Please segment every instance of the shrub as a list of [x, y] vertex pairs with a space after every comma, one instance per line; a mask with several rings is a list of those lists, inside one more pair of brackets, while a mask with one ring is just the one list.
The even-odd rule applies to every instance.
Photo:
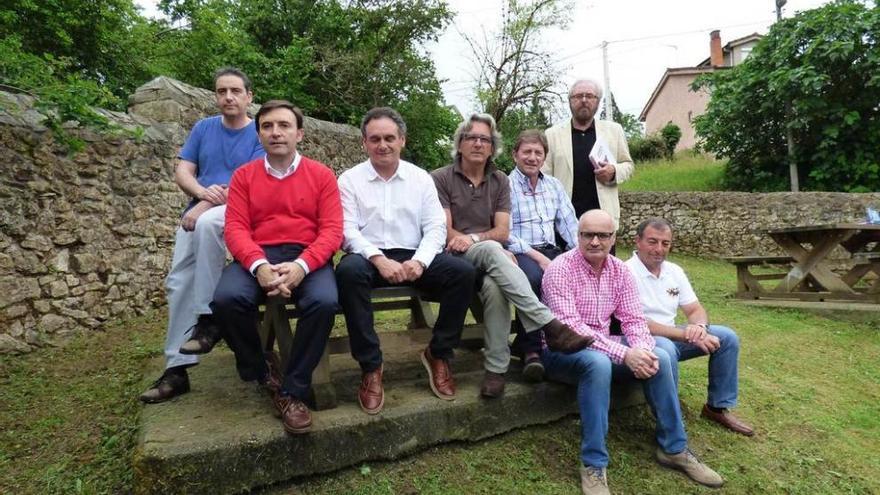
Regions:
[[660, 137], [662, 138], [665, 148], [665, 154], [666, 158], [672, 160], [674, 157], [675, 149], [682, 135], [681, 129], [675, 124], [669, 121], [660, 131]]
[[635, 162], [642, 162], [660, 159], [666, 156], [666, 144], [663, 139], [657, 134], [651, 134], [644, 137], [634, 137], [629, 140], [628, 144], [631, 156]]

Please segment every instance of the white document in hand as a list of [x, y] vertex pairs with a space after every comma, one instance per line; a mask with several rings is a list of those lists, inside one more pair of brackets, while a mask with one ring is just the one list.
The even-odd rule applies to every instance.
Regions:
[[601, 138], [597, 136], [595, 143], [589, 154], [589, 158], [593, 166], [594, 170], [601, 168], [600, 162], [606, 162], [615, 165], [617, 164], [616, 160], [607, 143]]

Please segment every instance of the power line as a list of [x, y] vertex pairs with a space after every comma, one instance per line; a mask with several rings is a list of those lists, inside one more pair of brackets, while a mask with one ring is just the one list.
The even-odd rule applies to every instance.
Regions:
[[[718, 29], [725, 29], [748, 26], [768, 22], [765, 20], [750, 21], [752, 22], [738, 24], [721, 26], [710, 28], [662, 34], [633, 38], [614, 40], [607, 41], [609, 44], [616, 43], [627, 43], [637, 41], [641, 41], [691, 34], [702, 33]], [[559, 59], [557, 60], [561, 62], [578, 56], [593, 50], [600, 49], [603, 44], [599, 43]]]

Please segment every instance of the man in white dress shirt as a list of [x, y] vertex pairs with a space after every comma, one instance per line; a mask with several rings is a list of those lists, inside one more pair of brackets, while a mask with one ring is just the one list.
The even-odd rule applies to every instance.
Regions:
[[439, 298], [440, 307], [431, 342], [420, 357], [428, 373], [430, 388], [440, 399], [451, 400], [455, 398], [455, 386], [448, 363], [459, 340], [466, 312], [473, 295], [475, 268], [468, 261], [443, 252], [446, 236], [446, 219], [432, 178], [426, 171], [400, 158], [406, 137], [406, 124], [396, 110], [383, 107], [370, 110], [362, 120], [361, 129], [364, 147], [370, 159], [349, 169], [340, 176], [339, 183], [344, 214], [344, 249], [347, 253], [337, 266], [336, 277], [354, 359], [360, 364], [363, 374], [358, 396], [360, 407], [368, 414], [379, 414], [384, 404], [384, 390], [382, 385], [383, 361], [379, 340], [375, 332], [370, 297], [371, 287], [411, 286], [428, 291]]

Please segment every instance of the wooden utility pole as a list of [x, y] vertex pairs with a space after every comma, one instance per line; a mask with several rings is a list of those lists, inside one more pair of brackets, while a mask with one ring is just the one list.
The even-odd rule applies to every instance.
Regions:
[[604, 78], [605, 112], [605, 120], [614, 121], [613, 108], [613, 98], [610, 86], [609, 61], [608, 60], [607, 48], [609, 43], [603, 40], [602, 45]]
[[[793, 132], [788, 124], [791, 120], [792, 114], [791, 102], [787, 101], [785, 110], [786, 130], [787, 154], [789, 165], [791, 189], [792, 192], [799, 192], [799, 182], [797, 166], [795, 159], [795, 150]], [[782, 8], [787, 2], [787, 0], [775, 0], [776, 10], [777, 22], [781, 21], [782, 17]]]

